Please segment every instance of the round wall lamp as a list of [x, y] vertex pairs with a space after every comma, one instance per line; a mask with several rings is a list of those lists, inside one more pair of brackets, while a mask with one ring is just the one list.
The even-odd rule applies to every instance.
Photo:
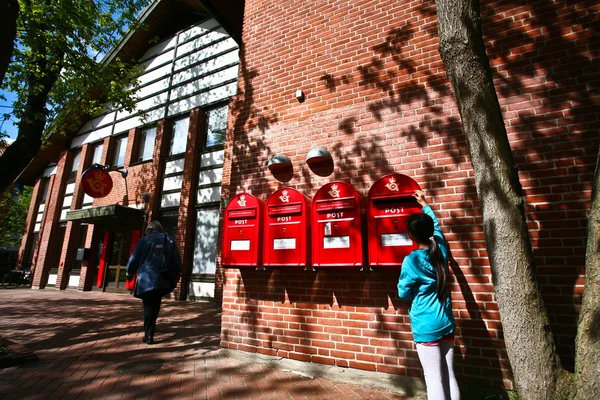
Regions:
[[330, 175], [333, 171], [334, 163], [331, 154], [325, 149], [320, 147], [316, 147], [309, 151], [306, 157], [306, 162], [309, 167], [314, 174], [321, 176], [326, 176]]
[[285, 155], [277, 154], [271, 158], [268, 162], [267, 168], [269, 169], [275, 178], [281, 182], [287, 182], [292, 179], [293, 174], [293, 170], [291, 161]]
[[270, 159], [267, 166], [270, 171], [278, 170], [291, 167], [291, 162], [288, 157], [284, 156], [286, 155], [277, 154]]

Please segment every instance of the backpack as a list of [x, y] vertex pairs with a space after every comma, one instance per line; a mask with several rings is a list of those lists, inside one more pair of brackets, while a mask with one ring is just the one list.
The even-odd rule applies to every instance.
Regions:
[[163, 279], [171, 281], [173, 287], [175, 286], [180, 274], [177, 266], [173, 259], [173, 254], [166, 234], [164, 234], [163, 255], [163, 262], [161, 266], [161, 275]]

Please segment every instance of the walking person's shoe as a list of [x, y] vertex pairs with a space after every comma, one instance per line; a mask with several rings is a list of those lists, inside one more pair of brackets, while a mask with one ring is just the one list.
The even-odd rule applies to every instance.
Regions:
[[142, 342], [147, 344], [150, 345], [154, 344], [155, 343], [152, 337], [148, 337], [144, 336], [144, 339], [143, 337]]

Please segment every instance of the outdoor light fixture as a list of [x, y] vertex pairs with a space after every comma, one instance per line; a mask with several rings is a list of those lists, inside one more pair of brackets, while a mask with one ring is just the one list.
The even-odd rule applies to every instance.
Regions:
[[300, 102], [304, 102], [305, 98], [304, 92], [300, 89], [298, 89], [297, 91], [296, 89], [295, 95], [296, 99]]
[[286, 155], [277, 154], [270, 159], [267, 166], [270, 171], [273, 172], [273, 171], [287, 168], [291, 168], [292, 164], [288, 157], [284, 156]]
[[333, 172], [334, 166], [333, 159], [330, 153], [325, 149], [321, 147], [316, 147], [309, 151], [306, 157], [306, 163], [312, 172], [318, 175], [323, 177], [328, 176]]
[[331, 154], [325, 149], [320, 147], [316, 147], [309, 151], [307, 155], [305, 160], [307, 164], [317, 164], [321, 163], [326, 162], [332, 159]]

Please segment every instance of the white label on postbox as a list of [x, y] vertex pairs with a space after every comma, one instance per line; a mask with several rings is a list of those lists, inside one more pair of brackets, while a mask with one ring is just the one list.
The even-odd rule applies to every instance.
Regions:
[[412, 241], [408, 237], [408, 235], [403, 233], [394, 233], [390, 234], [381, 234], [381, 243], [382, 247], [403, 246], [412, 246]]
[[296, 238], [287, 238], [285, 239], [274, 239], [273, 244], [273, 249], [276, 250], [296, 249]]
[[230, 243], [230, 250], [233, 251], [245, 251], [250, 250], [250, 240], [232, 240]]
[[323, 248], [325, 249], [348, 248], [350, 248], [350, 237], [348, 236], [340, 236], [338, 237], [325, 237], [323, 243]]

